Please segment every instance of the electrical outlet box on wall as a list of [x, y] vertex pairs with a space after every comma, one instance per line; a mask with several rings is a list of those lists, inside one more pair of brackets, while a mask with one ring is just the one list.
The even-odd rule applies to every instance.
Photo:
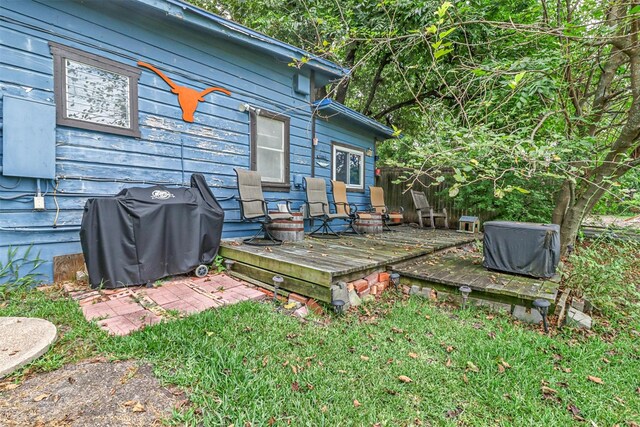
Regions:
[[38, 211], [42, 211], [45, 210], [45, 201], [43, 196], [35, 196], [34, 199], [34, 209]]

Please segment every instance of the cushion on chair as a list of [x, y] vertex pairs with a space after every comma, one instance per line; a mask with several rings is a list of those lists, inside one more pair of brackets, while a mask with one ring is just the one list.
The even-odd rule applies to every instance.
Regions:
[[344, 218], [345, 219], [350, 217], [346, 214], [342, 213], [331, 213], [327, 215], [327, 216], [332, 219], [340, 218]]
[[283, 212], [277, 212], [275, 213], [269, 213], [269, 217], [272, 219], [278, 220], [285, 219], [293, 219], [293, 215], [289, 214], [291, 213]]
[[388, 215], [390, 219], [403, 219], [403, 214], [401, 213], [391, 213]]
[[368, 213], [357, 213], [357, 215], [360, 219], [369, 220], [367, 219], [372, 219], [372, 215]]

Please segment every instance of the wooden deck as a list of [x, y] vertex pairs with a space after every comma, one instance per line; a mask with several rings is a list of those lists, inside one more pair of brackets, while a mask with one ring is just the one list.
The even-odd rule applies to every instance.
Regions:
[[272, 247], [258, 247], [241, 244], [239, 240], [223, 240], [219, 255], [236, 261], [232, 273], [240, 277], [270, 285], [274, 275], [280, 275], [285, 279], [282, 287], [286, 290], [318, 299], [326, 302], [330, 302], [330, 286], [340, 281], [351, 281], [396, 264], [447, 248], [472, 242], [479, 236], [438, 229], [434, 230], [402, 226], [393, 228], [396, 231], [373, 235], [349, 235], [333, 240], [316, 239], [307, 237], [304, 241], [288, 243]]
[[540, 298], [548, 300], [554, 306], [559, 286], [558, 281], [539, 279], [517, 275], [497, 272], [488, 270], [482, 266], [482, 253], [460, 250], [451, 250], [443, 253], [420, 257], [411, 260], [390, 265], [392, 269], [401, 274], [403, 285], [436, 288], [434, 289], [457, 293], [460, 286], [466, 285], [471, 288], [473, 297], [492, 300], [504, 303], [519, 304], [529, 308], [533, 300]]

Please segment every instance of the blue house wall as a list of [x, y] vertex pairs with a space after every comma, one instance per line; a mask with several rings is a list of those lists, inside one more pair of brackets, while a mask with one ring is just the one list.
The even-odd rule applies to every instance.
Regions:
[[[334, 143], [340, 144], [364, 151], [371, 150], [372, 156], [365, 155], [364, 187], [363, 191], [349, 190], [347, 196], [350, 203], [356, 204], [358, 211], [368, 209], [369, 203], [369, 186], [374, 185], [374, 154], [375, 137], [371, 132], [365, 130], [345, 119], [337, 117], [323, 118], [332, 116], [318, 111], [316, 121], [316, 136], [319, 142], [316, 148], [315, 171], [315, 176], [325, 178], [327, 182], [327, 186], [329, 193], [331, 188], [330, 181], [332, 177], [332, 147]], [[329, 195], [329, 202], [333, 201]], [[323, 167], [327, 162], [329, 166]]]
[[[294, 186], [294, 175], [310, 176], [312, 172], [312, 153], [313, 108], [309, 96], [294, 91], [293, 79], [297, 73], [310, 77], [310, 69], [291, 67], [286, 61], [248, 47], [217, 38], [202, 30], [130, 3], [111, 2], [39, 1], [25, 0], [0, 2], [0, 109], [5, 95], [54, 103], [53, 61], [48, 42], [55, 42], [133, 66], [140, 60], [155, 65], [178, 84], [201, 90], [209, 86], [220, 86], [232, 92], [231, 97], [211, 93], [198, 106], [193, 124], [183, 121], [176, 97], [156, 74], [142, 68], [138, 86], [140, 139], [64, 126], [56, 126], [56, 180], [41, 180], [41, 188], [45, 195], [45, 211], [33, 210], [36, 179], [0, 176], [0, 264], [6, 264], [10, 246], [24, 252], [31, 244], [45, 262], [39, 270], [49, 281], [53, 275], [53, 256], [80, 253], [79, 227], [87, 198], [114, 195], [125, 187], [156, 184], [175, 185], [188, 184], [191, 173], [203, 173], [226, 213], [222, 237], [245, 236], [256, 231], [256, 226], [241, 222], [237, 202], [231, 198], [237, 193], [234, 168], [250, 168], [250, 143], [249, 114], [238, 109], [244, 103], [288, 116], [290, 120], [290, 162], [291, 188], [290, 192], [266, 193], [267, 197], [290, 199], [297, 210], [305, 199], [303, 188]], [[317, 140], [316, 155], [324, 155], [331, 164], [331, 141], [374, 149], [374, 132], [340, 119], [319, 119], [315, 125]], [[373, 157], [366, 157], [366, 186], [373, 184]], [[321, 167], [315, 164], [315, 175], [330, 179], [331, 167]], [[366, 203], [368, 193], [350, 193], [352, 201], [362, 205]]]

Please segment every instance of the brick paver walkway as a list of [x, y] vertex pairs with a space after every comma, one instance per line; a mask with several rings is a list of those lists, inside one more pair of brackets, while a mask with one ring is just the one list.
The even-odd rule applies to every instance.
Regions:
[[151, 288], [141, 286], [110, 290], [91, 290], [86, 287], [81, 288], [67, 284], [65, 287], [70, 296], [79, 303], [86, 319], [90, 321], [96, 319], [99, 326], [111, 334], [118, 335], [126, 335], [147, 325], [152, 325], [179, 315], [186, 315], [247, 300], [259, 300], [265, 298], [266, 294], [251, 285], [222, 274], [217, 274], [201, 278], [179, 277], [165, 282], [158, 286]]

